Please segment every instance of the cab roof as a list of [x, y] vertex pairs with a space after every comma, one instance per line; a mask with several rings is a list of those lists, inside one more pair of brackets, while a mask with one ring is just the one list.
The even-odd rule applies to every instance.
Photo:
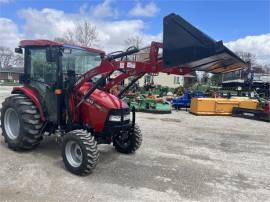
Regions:
[[74, 45], [62, 43], [63, 42], [58, 42], [47, 40], [42, 39], [38, 39], [36, 40], [24, 40], [20, 41], [20, 47], [23, 48], [30, 46], [60, 46], [64, 47], [71, 48], [83, 49], [90, 52], [94, 52], [100, 54], [105, 54], [105, 52], [101, 50], [87, 47]]

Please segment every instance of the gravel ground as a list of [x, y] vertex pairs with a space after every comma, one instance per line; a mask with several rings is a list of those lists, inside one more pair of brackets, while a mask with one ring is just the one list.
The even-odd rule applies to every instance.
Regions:
[[[137, 113], [137, 121], [143, 132], [143, 146], [133, 155], [125, 155], [117, 153], [110, 145], [100, 145], [101, 154], [99, 163], [96, 169], [90, 176], [80, 177], [73, 175], [64, 169], [59, 146], [52, 137], [45, 139], [37, 149], [33, 151], [20, 153], [9, 150], [1, 137], [0, 142], [0, 201], [24, 201], [28, 200], [37, 201], [270, 201], [270, 123], [231, 117], [213, 116], [195, 116], [183, 111], [173, 112], [172, 114], [164, 115], [157, 115], [141, 113]], [[0, 87], [0, 101], [10, 93], [10, 87]]]

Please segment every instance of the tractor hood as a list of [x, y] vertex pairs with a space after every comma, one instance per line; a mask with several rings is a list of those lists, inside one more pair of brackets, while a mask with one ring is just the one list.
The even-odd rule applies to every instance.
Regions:
[[116, 109], [129, 108], [127, 104], [120, 99], [113, 95], [107, 92], [101, 91], [103, 90], [96, 89], [90, 97], [91, 98], [95, 101], [94, 102], [108, 109]]
[[[113, 95], [107, 92], [97, 89], [89, 96], [89, 97], [87, 100], [88, 103], [93, 104], [99, 106], [103, 108], [110, 109], [114, 109], [129, 108], [127, 104], [120, 99]], [[93, 85], [87, 82], [82, 86], [80, 87], [79, 92], [82, 96], [83, 95], [89, 90], [89, 88]]]
[[205, 34], [189, 23], [181, 17], [175, 14], [170, 14], [164, 18], [163, 25], [163, 60], [164, 66], [169, 67], [177, 66], [190, 68], [195, 71], [204, 71], [212, 73], [224, 73], [239, 70], [244, 68], [248, 65], [242, 60], [234, 53], [224, 46], [222, 41], [217, 42]]

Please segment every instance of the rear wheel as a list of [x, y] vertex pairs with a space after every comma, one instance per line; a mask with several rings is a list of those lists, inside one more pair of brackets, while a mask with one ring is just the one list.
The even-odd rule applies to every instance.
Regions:
[[4, 137], [5, 141], [11, 149], [16, 150], [21, 149], [25, 149], [27, 150], [35, 148], [40, 142], [42, 138], [40, 131], [43, 125], [40, 119], [40, 115], [38, 110], [34, 104], [29, 98], [24, 95], [15, 95], [7, 98], [5, 100], [2, 104], [1, 117], [2, 134]]
[[85, 175], [91, 173], [91, 171], [95, 168], [98, 161], [99, 156], [99, 152], [97, 148], [97, 144], [94, 138], [91, 134], [84, 130], [75, 130], [66, 134], [63, 139], [62, 152], [62, 154], [63, 160], [67, 169], [71, 172], [78, 175]]
[[122, 153], [128, 154], [133, 153], [141, 146], [142, 140], [142, 136], [141, 131], [138, 126], [139, 125], [135, 125], [133, 130], [130, 131], [125, 133], [122, 133], [115, 137], [113, 144], [116, 150]]

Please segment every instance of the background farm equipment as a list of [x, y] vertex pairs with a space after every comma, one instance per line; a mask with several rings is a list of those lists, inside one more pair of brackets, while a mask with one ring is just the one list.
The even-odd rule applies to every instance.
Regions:
[[204, 93], [203, 93], [199, 91], [195, 91], [191, 92], [192, 91], [186, 91], [183, 96], [175, 97], [177, 98], [172, 99], [172, 103], [171, 101], [172, 107], [174, 107], [175, 109], [188, 108], [189, 108], [191, 103], [192, 98], [204, 97]]
[[229, 99], [225, 98], [193, 98], [191, 104], [190, 111], [192, 114], [201, 115], [231, 115], [234, 107], [239, 107], [249, 109], [256, 109], [258, 105], [258, 101], [255, 99], [243, 98], [237, 97], [233, 97]]
[[143, 94], [148, 94], [150, 93], [158, 96], [159, 97], [163, 97], [168, 95], [168, 93], [171, 94], [176, 90], [174, 88], [166, 87], [168, 86], [155, 85], [153, 83], [151, 88], [149, 88], [144, 85], [144, 87], [140, 89], [140, 93]]
[[254, 109], [250, 109], [239, 107], [234, 107], [232, 111], [232, 116], [236, 117], [240, 117], [245, 118], [257, 120], [270, 122], [270, 100], [266, 101], [263, 107], [264, 108]]
[[137, 112], [155, 113], [162, 114], [166, 114], [171, 113], [172, 109], [171, 104], [167, 101], [162, 98], [158, 98], [154, 97], [153, 96], [149, 97], [145, 95], [144, 95], [133, 96], [135, 97], [128, 96], [124, 98], [124, 99], [130, 107], [131, 108], [133, 108], [134, 107]]

